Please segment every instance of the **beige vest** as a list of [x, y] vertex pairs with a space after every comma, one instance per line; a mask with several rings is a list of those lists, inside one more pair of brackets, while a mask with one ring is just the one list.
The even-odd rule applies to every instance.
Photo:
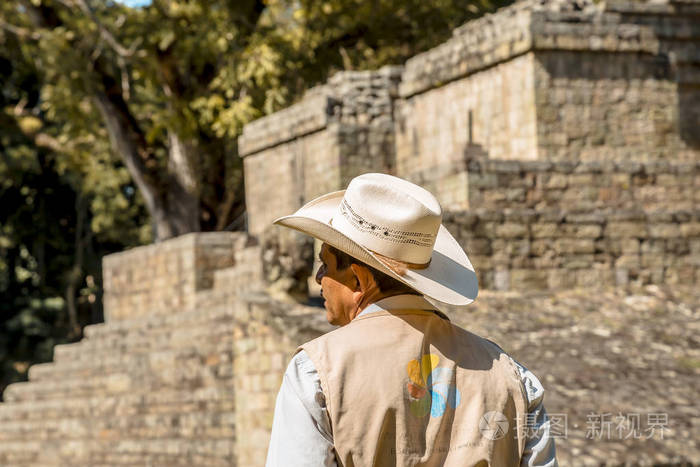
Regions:
[[318, 370], [329, 414], [338, 464], [342, 466], [504, 466], [519, 465], [524, 446], [524, 431], [527, 409], [527, 398], [516, 368], [508, 356], [495, 344], [463, 329], [429, 311], [419, 310], [394, 310], [374, 312], [357, 318], [347, 325], [302, 345]]

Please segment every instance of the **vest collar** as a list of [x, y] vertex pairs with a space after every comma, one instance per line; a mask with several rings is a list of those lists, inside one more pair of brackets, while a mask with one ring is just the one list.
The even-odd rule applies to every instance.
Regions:
[[369, 305], [360, 313], [355, 318], [375, 312], [384, 311], [414, 309], [430, 311], [434, 312], [442, 318], [449, 320], [449, 318], [440, 311], [431, 303], [422, 296], [413, 294], [403, 294], [384, 298], [376, 302]]

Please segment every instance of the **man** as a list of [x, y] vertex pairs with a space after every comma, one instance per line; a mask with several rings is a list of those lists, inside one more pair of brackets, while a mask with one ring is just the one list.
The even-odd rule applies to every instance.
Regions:
[[306, 204], [294, 214], [274, 221], [324, 241], [320, 254], [322, 264], [315, 278], [321, 284], [327, 320], [341, 328], [301, 345], [287, 368], [277, 400], [267, 461], [267, 466], [385, 466], [392, 465], [463, 466], [556, 465], [554, 443], [549, 432], [549, 421], [543, 405], [543, 389], [537, 378], [494, 343], [453, 325], [433, 303], [466, 306], [477, 297], [477, 279], [467, 255], [441, 223], [442, 213], [439, 203], [428, 191], [407, 181], [384, 174], [366, 174], [353, 179], [346, 190], [325, 195]]

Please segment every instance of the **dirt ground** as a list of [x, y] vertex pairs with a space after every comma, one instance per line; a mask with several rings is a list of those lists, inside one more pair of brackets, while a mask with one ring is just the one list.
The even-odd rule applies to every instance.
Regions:
[[700, 288], [647, 286], [638, 288], [553, 292], [499, 292], [483, 291], [467, 311], [449, 313], [453, 320], [466, 329], [493, 340], [539, 378], [545, 389], [545, 408], [550, 415], [560, 465], [700, 465]]

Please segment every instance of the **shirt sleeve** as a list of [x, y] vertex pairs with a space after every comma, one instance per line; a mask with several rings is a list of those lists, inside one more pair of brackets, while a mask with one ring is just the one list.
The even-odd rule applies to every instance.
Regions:
[[330, 425], [324, 396], [317, 371], [307, 354], [302, 350], [293, 357], [285, 372], [276, 403], [270, 442], [267, 455], [266, 467], [311, 466], [337, 467]]
[[526, 434], [525, 447], [521, 461], [521, 467], [532, 467], [536, 466], [551, 467], [558, 467], [555, 450], [555, 443], [550, 431], [550, 420], [543, 404], [544, 388], [536, 376], [517, 361], [513, 360], [517, 368], [526, 391], [528, 402], [528, 412], [525, 427]]

